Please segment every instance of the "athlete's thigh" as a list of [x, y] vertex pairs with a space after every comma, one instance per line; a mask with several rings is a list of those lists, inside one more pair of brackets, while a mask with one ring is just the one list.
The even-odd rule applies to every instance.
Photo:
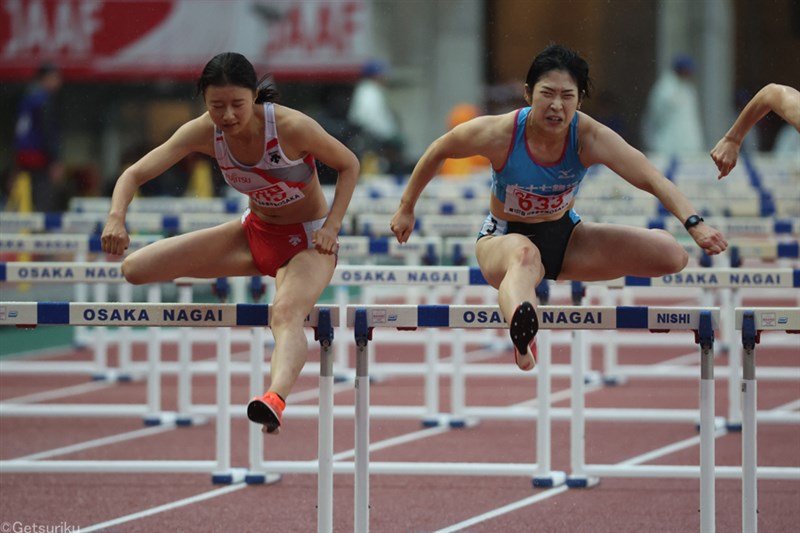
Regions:
[[518, 234], [510, 234], [506, 235], [483, 237], [476, 242], [476, 259], [484, 277], [491, 286], [497, 288], [505, 276], [513, 260], [519, 256], [521, 249], [529, 250], [538, 258], [538, 249], [526, 236]]
[[666, 232], [622, 225], [585, 222], [581, 222], [574, 229], [566, 251], [559, 279], [569, 279], [585, 281], [606, 280], [628, 275], [639, 275], [648, 276], [666, 263], [680, 263], [680, 258], [671, 258], [671, 254], [679, 254], [683, 251], [675, 239]]
[[336, 265], [336, 259], [334, 255], [321, 254], [316, 249], [307, 249], [294, 256], [284, 265], [280, 267], [276, 275], [276, 292], [273, 303], [274, 305], [283, 304], [290, 306], [296, 306], [306, 312], [317, 302], [324, 289], [329, 285]]
[[259, 275], [260, 273], [254, 265], [246, 235], [239, 220], [234, 220], [220, 225], [160, 240], [131, 254], [126, 262], [126, 275], [130, 274], [151, 281], [166, 281], [181, 277], [211, 278], [229, 276]]

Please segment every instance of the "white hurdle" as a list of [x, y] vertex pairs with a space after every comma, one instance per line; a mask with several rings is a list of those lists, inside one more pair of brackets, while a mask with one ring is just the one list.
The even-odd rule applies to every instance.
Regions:
[[[742, 529], [744, 533], [756, 533], [758, 529], [757, 480], [760, 469], [757, 468], [757, 424], [758, 420], [756, 416], [757, 393], [755, 348], [763, 331], [782, 331], [788, 333], [800, 334], [800, 307], [795, 308], [736, 308], [735, 313], [736, 328], [741, 330], [743, 351], [743, 371], [741, 385], [743, 401], [742, 406]], [[800, 479], [800, 468], [783, 468], [784, 473], [791, 479]]]
[[[679, 273], [655, 278], [628, 277], [623, 280], [625, 287], [650, 287], [667, 289], [678, 288], [690, 288], [719, 291], [721, 303], [721, 330], [723, 345], [727, 348], [729, 359], [727, 380], [728, 384], [728, 413], [725, 426], [731, 431], [741, 430], [741, 390], [739, 381], [742, 368], [742, 352], [736, 338], [734, 308], [741, 306], [741, 290], [748, 289], [783, 291], [800, 288], [800, 269], [786, 268], [715, 268], [687, 268]], [[617, 366], [616, 351], [607, 349], [604, 358], [604, 374], [606, 379], [630, 376], [653, 376], [646, 369]], [[762, 378], [773, 380], [800, 380], [800, 369], [792, 367], [766, 369]], [[787, 413], [762, 412], [757, 414], [764, 423], [800, 423], [800, 416]], [[659, 370], [662, 376], [675, 375], [669, 371]]]
[[[252, 327], [252, 331], [250, 395], [262, 394], [264, 385], [263, 332], [269, 325], [269, 306], [265, 304], [193, 304], [34, 302], [0, 302], [0, 326], [31, 328], [41, 325], [94, 326], [146, 326], [153, 329], [164, 327], [215, 327], [218, 333], [217, 352], [216, 457], [214, 461], [162, 460], [119, 460], [115, 461], [83, 460], [0, 460], [0, 473], [73, 473], [82, 472], [123, 473], [212, 473], [212, 483], [227, 484], [243, 481], [252, 484], [274, 483], [280, 479], [280, 473], [317, 473], [319, 498], [318, 513], [319, 532], [332, 532], [333, 464], [333, 380], [331, 347], [334, 327], [339, 325], [339, 308], [317, 305], [306, 319], [304, 326], [314, 328], [316, 337], [320, 342], [320, 387], [319, 456], [317, 461], [285, 463], [264, 463], [263, 458], [263, 435], [257, 425], [251, 423], [249, 434], [249, 469], [233, 468], [231, 464], [231, 365], [231, 327]], [[0, 404], [0, 415], [6, 415], [18, 408], [33, 407]], [[160, 388], [148, 385], [148, 399], [160, 393]], [[110, 407], [104, 416], [114, 416], [116, 408]], [[150, 361], [149, 365], [157, 365], [159, 361]], [[86, 412], [73, 412], [74, 417]], [[47, 405], [49, 411], [57, 406]]]
[[[657, 330], [676, 329], [694, 331], [701, 347], [700, 408], [701, 459], [699, 467], [675, 466], [585, 465], [583, 457], [584, 435], [583, 403], [584, 357], [573, 357], [572, 403], [573, 419], [571, 435], [572, 474], [568, 480], [569, 486], [591, 486], [596, 480], [591, 474], [626, 477], [700, 477], [701, 533], [714, 532], [714, 439], [713, 332], [719, 320], [719, 310], [698, 308], [612, 307], [560, 307], [540, 306], [539, 310], [541, 330], [556, 329], [586, 330], [641, 329]], [[551, 474], [549, 464], [403, 463], [368, 463], [369, 408], [368, 345], [373, 328], [508, 328], [497, 306], [400, 305], [396, 306], [347, 306], [347, 326], [353, 327], [357, 345], [357, 373], [355, 473], [355, 531], [368, 532], [369, 518], [369, 473], [465, 475], [526, 475]], [[550, 419], [545, 408], [537, 418], [537, 433], [550, 434]], [[540, 366], [549, 357], [550, 353], [540, 353]], [[583, 341], [576, 335], [576, 346]], [[537, 449], [538, 455], [547, 450]]]
[[[214, 479], [217, 483], [231, 482], [238, 474], [230, 469], [230, 339], [231, 327], [250, 327], [263, 333], [264, 328], [269, 326], [269, 306], [264, 304], [85, 303], [65, 302], [0, 302], [0, 326], [15, 326], [21, 328], [32, 328], [40, 325], [93, 326], [144, 326], [149, 328], [172, 327], [218, 327], [217, 356], [217, 462], [204, 461], [143, 463], [141, 471], [155, 471], [199, 472], [215, 470]], [[131, 462], [70, 461], [66, 462], [36, 461], [0, 461], [0, 470], [19, 472], [72, 472], [76, 471], [107, 472], [134, 471], [137, 466]], [[317, 328], [320, 322], [327, 333], [338, 323], [338, 308], [317, 305], [305, 321], [305, 327]], [[2, 403], [0, 407], [0, 415], [30, 415], [51, 416], [58, 406], [49, 405], [43, 410], [31, 409], [37, 407]], [[160, 386], [148, 386], [148, 406], [135, 406], [138, 414], [151, 414], [153, 397], [160, 394]], [[254, 372], [260, 379], [253, 379], [251, 387], [259, 394], [263, 390], [263, 363], [252, 362]], [[118, 406], [108, 406], [103, 412], [88, 412], [97, 416], [112, 416], [117, 414]], [[332, 339], [332, 334], [318, 334], [326, 354]], [[70, 415], [86, 417], [88, 410], [78, 406]], [[261, 362], [264, 354], [260, 350], [253, 350]], [[161, 377], [159, 373], [149, 375], [148, 379]], [[159, 362], [150, 360], [148, 364], [156, 367]], [[257, 432], [259, 444], [263, 437]]]

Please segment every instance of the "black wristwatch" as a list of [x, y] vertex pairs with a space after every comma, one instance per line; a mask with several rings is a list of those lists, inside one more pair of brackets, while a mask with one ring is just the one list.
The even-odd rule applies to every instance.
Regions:
[[693, 227], [704, 221], [702, 217], [696, 214], [695, 214], [688, 217], [684, 223], [684, 227], [688, 230]]

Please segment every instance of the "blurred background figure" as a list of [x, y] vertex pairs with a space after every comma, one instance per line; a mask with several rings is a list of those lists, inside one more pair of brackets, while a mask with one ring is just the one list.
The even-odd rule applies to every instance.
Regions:
[[404, 141], [396, 113], [390, 106], [386, 91], [386, 84], [388, 69], [384, 62], [373, 60], [365, 64], [361, 73], [361, 78], [354, 89], [347, 116], [348, 121], [360, 130], [364, 138], [365, 148], [362, 158], [362, 174], [396, 174], [408, 171], [403, 157]]
[[643, 123], [643, 136], [646, 150], [656, 153], [670, 155], [705, 152], [705, 145], [703, 131], [700, 118], [699, 99], [694, 80], [695, 63], [692, 57], [685, 54], [679, 54], [673, 59], [672, 69], [662, 73], [649, 93]]
[[[454, 178], [469, 176], [482, 171], [487, 171], [490, 165], [489, 160], [481, 156], [473, 156], [465, 158], [457, 159], [450, 158], [446, 159], [439, 173], [445, 177], [456, 177]], [[447, 123], [448, 131], [461, 124], [480, 116], [480, 111], [478, 107], [472, 104], [466, 103], [458, 103], [448, 112]]]
[[776, 156], [784, 158], [793, 158], [796, 160], [800, 159], [800, 132], [793, 125], [786, 123], [779, 131], [776, 137], [772, 152]]
[[[40, 212], [54, 211], [60, 204], [60, 186], [63, 175], [63, 168], [60, 161], [61, 135], [58, 114], [57, 94], [62, 84], [62, 77], [57, 65], [48, 62], [41, 65], [37, 70], [34, 80], [26, 91], [19, 105], [14, 130], [14, 163], [16, 170], [7, 208], [22, 211], [30, 209]], [[26, 194], [30, 194], [30, 199], [23, 198]]]
[[[361, 129], [348, 119], [351, 97], [353, 90], [352, 86], [331, 85], [323, 88], [320, 99], [321, 109], [315, 118], [322, 127], [348, 148], [361, 160], [366, 149], [365, 142]], [[339, 173], [317, 160], [317, 168], [320, 181], [323, 185], [334, 185]]]

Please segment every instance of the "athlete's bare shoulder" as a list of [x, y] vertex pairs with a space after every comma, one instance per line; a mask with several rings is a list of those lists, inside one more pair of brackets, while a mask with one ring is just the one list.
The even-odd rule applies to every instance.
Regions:
[[278, 127], [285, 133], [293, 133], [296, 129], [306, 127], [316, 122], [311, 117], [295, 109], [278, 104], [274, 104], [275, 119]]
[[215, 126], [207, 111], [204, 114], [183, 124], [175, 133], [169, 142], [174, 142], [191, 151], [204, 153], [211, 156], [214, 156], [214, 136]]
[[451, 130], [454, 137], [467, 146], [472, 146], [475, 154], [485, 156], [496, 165], [500, 165], [507, 155], [508, 149], [513, 136], [516, 111], [498, 115], [486, 115], [478, 117], [462, 124]]

